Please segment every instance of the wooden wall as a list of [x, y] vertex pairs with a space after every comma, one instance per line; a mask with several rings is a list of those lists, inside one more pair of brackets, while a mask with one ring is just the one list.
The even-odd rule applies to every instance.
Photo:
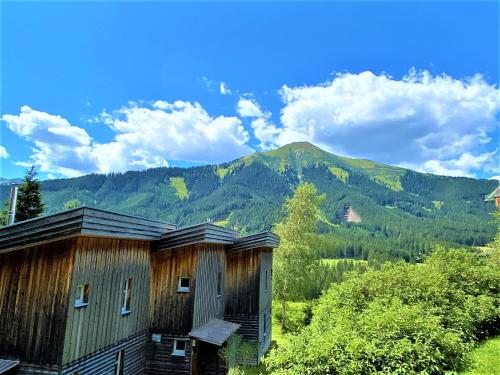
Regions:
[[119, 350], [124, 350], [124, 364], [123, 371], [124, 375], [135, 375], [144, 374], [145, 368], [145, 347], [147, 335], [147, 331], [144, 331], [96, 352], [89, 356], [84, 357], [64, 367], [61, 372], [61, 375], [72, 375], [76, 372], [80, 375], [107, 375], [114, 374], [116, 355]]
[[[150, 333], [146, 347], [146, 374], [151, 375], [187, 375], [191, 374], [191, 365], [192, 361], [191, 356], [192, 351], [191, 340], [188, 340], [186, 344], [186, 356], [172, 356], [174, 340], [176, 338], [186, 338], [184, 337], [174, 336], [165, 334], [161, 334], [161, 342], [152, 342]], [[155, 333], [154, 331], [150, 331], [151, 333]]]
[[[259, 313], [271, 307], [272, 303], [272, 250], [263, 248], [259, 250], [261, 250], [260, 277], [259, 294], [260, 292], [259, 301]], [[267, 291], [265, 287], [266, 285], [265, 280], [267, 276]]]
[[226, 254], [226, 304], [225, 313], [231, 315], [239, 313], [246, 314], [259, 314], [259, 299], [260, 269], [261, 265], [260, 254], [260, 249], [252, 249], [244, 251]]
[[[148, 329], [148, 314], [150, 279], [150, 246], [148, 241], [103, 238], [79, 237], [77, 241], [77, 249], [74, 262], [74, 272], [69, 293], [69, 301], [63, 360], [63, 364], [69, 363], [81, 357], [95, 352]], [[121, 311], [123, 299], [124, 280], [132, 278], [131, 310], [130, 314], [122, 316]], [[89, 305], [85, 307], [74, 308], [77, 286], [85, 283], [89, 283]]]
[[73, 261], [76, 245], [76, 239], [69, 239], [32, 247], [0, 255], [0, 355], [11, 355], [19, 358], [26, 362], [38, 364], [60, 364], [62, 358], [68, 306], [68, 290], [70, 286]]
[[[223, 245], [215, 244], [198, 244], [198, 250], [197, 270], [196, 283], [198, 284], [195, 296], [194, 306], [193, 325], [192, 330], [215, 318], [223, 318], [224, 313], [225, 273], [225, 263], [226, 257]], [[221, 272], [221, 295], [217, 296], [218, 273]]]
[[[152, 331], [160, 333], [167, 333], [181, 335], [185, 335], [191, 330], [193, 321], [194, 300], [196, 291], [196, 281], [197, 245], [191, 245], [170, 250], [166, 250], [152, 253], [151, 258], [150, 318], [150, 325]], [[191, 277], [191, 281], [190, 292], [186, 293], [177, 292], [178, 279], [181, 276]]]

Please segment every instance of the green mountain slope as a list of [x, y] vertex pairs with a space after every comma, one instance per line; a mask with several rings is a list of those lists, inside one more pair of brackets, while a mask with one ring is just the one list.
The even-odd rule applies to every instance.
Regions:
[[[145, 171], [105, 175], [88, 175], [77, 178], [43, 181], [44, 200], [48, 213], [60, 211], [67, 200], [78, 199], [86, 205], [177, 223], [181, 226], [209, 220], [250, 233], [268, 229], [282, 217], [281, 206], [300, 181], [312, 182], [328, 196], [323, 207], [327, 220], [338, 225], [322, 225], [323, 241], [322, 249], [324, 257], [354, 257], [368, 259], [389, 259], [401, 257], [411, 261], [437, 243], [460, 245], [483, 245], [493, 237], [494, 231], [489, 212], [493, 211], [493, 204], [484, 202], [484, 196], [496, 187], [494, 181], [446, 177], [419, 173], [366, 160], [345, 158], [328, 153], [308, 143], [293, 143], [272, 151], [253, 154], [226, 164], [188, 168], [158, 168]], [[361, 221], [353, 224], [343, 220], [347, 206], [352, 208]], [[8, 186], [0, 187], [3, 201], [8, 197]]]

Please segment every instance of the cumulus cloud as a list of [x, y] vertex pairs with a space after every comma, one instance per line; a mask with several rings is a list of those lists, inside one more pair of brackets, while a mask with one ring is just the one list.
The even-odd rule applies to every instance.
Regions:
[[4, 146], [0, 145], [0, 159], [4, 158], [5, 159], [9, 157], [9, 154]]
[[500, 106], [498, 89], [478, 76], [465, 80], [458, 80], [446, 75], [434, 76], [427, 72], [418, 73], [412, 69], [408, 75], [399, 80], [386, 75], [376, 75], [370, 72], [337, 75], [331, 82], [314, 86], [294, 87], [283, 86], [281, 93], [284, 104], [281, 114], [281, 126], [278, 131], [271, 129], [269, 143], [279, 146], [294, 141], [310, 141], [334, 152], [349, 156], [367, 158], [391, 164], [405, 165], [435, 173], [473, 175], [473, 171], [488, 162], [486, 147], [492, 140], [490, 134], [497, 128]]
[[220, 82], [219, 87], [220, 93], [223, 95], [231, 95], [232, 93], [232, 92], [228, 86], [225, 82]]
[[101, 121], [109, 126], [115, 133], [114, 139], [106, 144], [93, 140], [83, 128], [72, 125], [62, 117], [34, 110], [27, 106], [23, 106], [19, 115], [3, 115], [2, 119], [13, 132], [34, 144], [31, 160], [19, 163], [23, 165], [33, 163], [39, 165], [42, 171], [69, 176], [77, 176], [85, 173], [121, 171], [133, 169], [141, 169], [168, 165], [168, 159], [191, 161], [220, 162], [236, 158], [253, 151], [247, 144], [249, 136], [238, 118], [221, 116], [212, 117], [197, 103], [178, 101], [172, 103], [157, 101], [149, 105], [132, 103], [112, 113], [102, 112]]
[[267, 117], [267, 115], [263, 112], [258, 103], [251, 99], [244, 98], [240, 98], [237, 104], [237, 110], [240, 116], [243, 117]]

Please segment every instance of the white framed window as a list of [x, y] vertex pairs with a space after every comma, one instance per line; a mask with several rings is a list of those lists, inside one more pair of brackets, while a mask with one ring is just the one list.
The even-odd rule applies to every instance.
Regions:
[[222, 296], [222, 272], [219, 271], [217, 275], [217, 296], [218, 298]]
[[180, 292], [186, 293], [190, 291], [190, 281], [191, 281], [190, 277], [179, 277], [178, 282], [178, 286], [177, 291]]
[[74, 306], [77, 308], [84, 307], [88, 305], [89, 291], [89, 284], [81, 284], [77, 286], [75, 302]]
[[185, 356], [186, 354], [186, 352], [187, 340], [183, 339], [174, 339], [172, 355], [175, 356]]
[[125, 350], [123, 349], [117, 352], [116, 353], [115, 358], [115, 362], [114, 375], [123, 375], [124, 371]]
[[126, 315], [130, 313], [131, 312], [130, 308], [131, 304], [132, 282], [132, 278], [129, 278], [124, 281], [123, 288], [123, 292], [122, 290], [123, 296], [121, 312], [122, 315]]

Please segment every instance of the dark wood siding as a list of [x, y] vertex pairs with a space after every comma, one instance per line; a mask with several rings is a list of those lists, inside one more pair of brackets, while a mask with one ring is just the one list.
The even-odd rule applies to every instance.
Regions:
[[260, 249], [252, 249], [245, 251], [230, 253], [226, 255], [226, 310], [226, 314], [231, 315], [238, 313], [255, 314], [259, 313], [259, 292], [260, 270]]
[[[200, 244], [198, 252], [197, 271], [196, 281], [197, 285], [194, 306], [193, 326], [192, 330], [215, 318], [223, 318], [224, 312], [224, 302], [225, 262], [225, 253], [223, 245], [213, 244]], [[218, 273], [221, 272], [221, 295], [217, 296]]]
[[75, 238], [32, 247], [17, 251], [0, 255], [0, 355], [10, 355], [15, 356], [26, 362], [38, 364], [48, 364], [55, 365], [60, 364], [62, 358], [68, 301], [68, 290], [70, 285], [76, 242]]
[[[148, 328], [148, 315], [150, 276], [150, 245], [148, 241], [85, 237], [79, 237], [75, 257], [73, 278], [71, 284], [63, 360], [63, 364], [69, 363], [77, 359], [119, 342]], [[122, 315], [121, 310], [123, 299], [124, 281], [132, 278], [131, 311], [129, 315]], [[89, 284], [89, 306], [77, 308], [74, 306], [76, 295], [77, 285]]]
[[[151, 281], [150, 304], [150, 321], [151, 329], [156, 332], [182, 335], [186, 335], [192, 329], [194, 302], [196, 290], [196, 279], [197, 245], [151, 253]], [[191, 282], [190, 291], [187, 293], [177, 292], [178, 280], [180, 276], [191, 277]]]
[[[259, 313], [271, 307], [272, 303], [272, 251], [267, 249], [261, 249], [261, 255], [260, 278], [260, 286], [259, 290], [260, 295], [259, 300]], [[265, 282], [267, 277], [267, 283]]]
[[114, 374], [115, 363], [116, 359], [116, 353], [121, 350], [124, 350], [124, 362], [123, 371], [124, 375], [135, 375], [144, 374], [145, 368], [145, 347], [147, 335], [147, 331], [144, 331], [96, 352], [89, 356], [84, 357], [65, 366], [60, 374], [65, 375], [71, 375], [76, 372], [80, 375], [105, 375]]
[[191, 340], [186, 341], [186, 356], [172, 356], [174, 340], [175, 338], [186, 339], [187, 337], [174, 336], [163, 334], [161, 334], [161, 342], [153, 342], [150, 335], [156, 332], [152, 331], [148, 338], [146, 349], [146, 374], [151, 375], [187, 375], [191, 373]]

